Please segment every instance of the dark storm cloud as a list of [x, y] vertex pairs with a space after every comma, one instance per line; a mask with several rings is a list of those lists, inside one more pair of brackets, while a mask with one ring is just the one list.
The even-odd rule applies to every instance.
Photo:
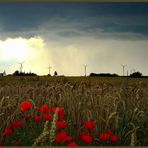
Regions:
[[[147, 30], [148, 22], [148, 3], [0, 3], [0, 26], [1, 36], [23, 36], [27, 37], [36, 36], [42, 34], [52, 34], [52, 36], [62, 37], [89, 36], [94, 36], [96, 37], [101, 36], [105, 38], [110, 37], [115, 38], [113, 37], [119, 38], [128, 38], [128, 34], [133, 34], [134, 39], [135, 34], [138, 34], [137, 39], [140, 36], [144, 36], [141, 38], [147, 38], [148, 34], [148, 28]], [[127, 33], [126, 37], [125, 37], [124, 33]], [[133, 38], [129, 36], [129, 39]]]

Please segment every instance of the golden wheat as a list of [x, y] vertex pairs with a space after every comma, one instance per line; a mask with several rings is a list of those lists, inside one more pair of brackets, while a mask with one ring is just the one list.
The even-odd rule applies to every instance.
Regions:
[[[147, 122], [148, 110], [147, 108], [148, 104], [148, 83], [147, 79], [136, 79], [137, 81], [142, 81], [142, 83], [136, 83], [135, 79], [130, 79], [129, 80], [129, 84], [124, 83], [124, 80], [119, 78], [103, 78], [99, 79], [95, 78], [54, 78], [56, 79], [50, 78], [46, 79], [41, 77], [39, 81], [34, 78], [30, 79], [29, 81], [24, 79], [24, 81], [22, 82], [14, 78], [10, 81], [7, 80], [7, 84], [4, 80], [0, 86], [0, 116], [3, 120], [2, 127], [6, 127], [9, 123], [14, 120], [15, 115], [19, 115], [23, 116], [19, 109], [19, 104], [25, 99], [30, 99], [36, 108], [41, 106], [46, 103], [50, 106], [54, 106], [57, 101], [61, 106], [65, 108], [65, 115], [68, 121], [72, 124], [76, 124], [78, 127], [78, 133], [83, 122], [90, 119], [96, 121], [96, 133], [100, 133], [109, 128], [118, 131], [120, 127], [127, 128], [129, 122], [136, 122], [140, 123], [139, 128], [143, 128], [144, 122]], [[131, 135], [131, 141], [135, 141], [133, 137], [134, 137], [135, 131], [133, 131], [134, 128], [126, 133], [125, 132], [125, 137]], [[39, 140], [49, 135], [47, 128], [44, 133]], [[121, 124], [122, 115], [124, 115], [124, 125]], [[53, 124], [53, 130], [55, 134], [55, 122]], [[31, 130], [35, 126], [30, 122]], [[136, 137], [136, 142], [131, 142], [137, 144], [139, 139]], [[31, 111], [31, 115], [33, 116], [35, 112]], [[140, 118], [144, 119], [144, 121]], [[146, 139], [145, 137], [142, 139]], [[130, 142], [128, 143], [130, 146]], [[53, 138], [54, 140], [54, 133]]]
[[40, 142], [40, 144], [42, 147], [45, 141], [46, 141], [47, 137], [49, 134], [49, 126], [48, 128], [49, 121], [46, 121], [44, 125], [43, 131], [35, 140], [32, 146], [37, 146]]
[[53, 117], [53, 121], [52, 121], [49, 135], [50, 145], [51, 146], [52, 146], [52, 142], [56, 141], [55, 140], [56, 128], [56, 123], [58, 119], [58, 114], [59, 108], [56, 108], [56, 110]]

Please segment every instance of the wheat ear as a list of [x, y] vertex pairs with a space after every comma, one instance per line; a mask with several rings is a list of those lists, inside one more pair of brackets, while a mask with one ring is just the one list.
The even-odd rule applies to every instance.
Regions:
[[109, 122], [113, 117], [118, 115], [118, 113], [116, 112], [114, 112], [110, 114], [106, 122], [106, 129], [108, 126]]
[[49, 135], [50, 142], [50, 146], [52, 146], [52, 142], [56, 141], [55, 140], [56, 128], [56, 123], [58, 119], [58, 114], [59, 108], [56, 108], [55, 115], [54, 113], [53, 120], [51, 126], [50, 132]]
[[43, 142], [47, 139], [45, 138], [49, 135], [49, 131], [48, 127], [49, 121], [46, 121], [44, 125], [44, 127], [43, 131], [39, 136], [36, 140], [35, 138], [35, 141], [32, 146], [37, 146], [40, 142], [42, 146], [43, 144]]

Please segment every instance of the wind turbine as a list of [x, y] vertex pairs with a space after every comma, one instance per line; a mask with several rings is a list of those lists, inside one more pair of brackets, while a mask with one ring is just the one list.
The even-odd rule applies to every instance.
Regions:
[[125, 67], [128, 65], [121, 65], [123, 69], [123, 77], [125, 72]]
[[86, 77], [86, 73], [87, 65], [83, 65], [84, 67], [84, 73]]
[[49, 70], [49, 74], [50, 76], [50, 71], [52, 67], [51, 68], [50, 63], [48, 68]]
[[22, 70], [24, 61], [20, 63], [18, 63], [20, 66], [20, 73], [22, 73]]

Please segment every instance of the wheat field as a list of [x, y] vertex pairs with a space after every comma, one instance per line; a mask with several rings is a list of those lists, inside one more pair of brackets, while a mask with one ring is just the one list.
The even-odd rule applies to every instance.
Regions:
[[[79, 133], [84, 130], [83, 122], [92, 120], [95, 124], [95, 127], [93, 135], [93, 140], [90, 145], [99, 146], [103, 145], [136, 146], [148, 146], [148, 79], [121, 78], [102, 78], [80, 77], [9, 77], [1, 77], [0, 81], [0, 139], [1, 145], [9, 146], [10, 145], [17, 145], [34, 146], [39, 145], [43, 146], [52, 145], [58, 146], [61, 145], [65, 145], [65, 143], [57, 144], [55, 138], [58, 131], [56, 125], [57, 119], [57, 110], [53, 115], [53, 121], [48, 121], [42, 120], [37, 123], [32, 121], [26, 121], [24, 117], [27, 116], [34, 117], [39, 113], [35, 110], [45, 104], [51, 107], [57, 107], [61, 106], [63, 108], [65, 116], [64, 120], [67, 122], [67, 128], [65, 129], [78, 145], [89, 145], [77, 138]], [[103, 144], [98, 137], [99, 134], [107, 131], [112, 130], [121, 139], [116, 143], [107, 142]], [[10, 123], [17, 120], [21, 120], [25, 122], [24, 126], [17, 129], [12, 135], [3, 135], [3, 130], [9, 126]], [[20, 109], [20, 103], [26, 100], [30, 100], [34, 108], [29, 111], [23, 112]]]

